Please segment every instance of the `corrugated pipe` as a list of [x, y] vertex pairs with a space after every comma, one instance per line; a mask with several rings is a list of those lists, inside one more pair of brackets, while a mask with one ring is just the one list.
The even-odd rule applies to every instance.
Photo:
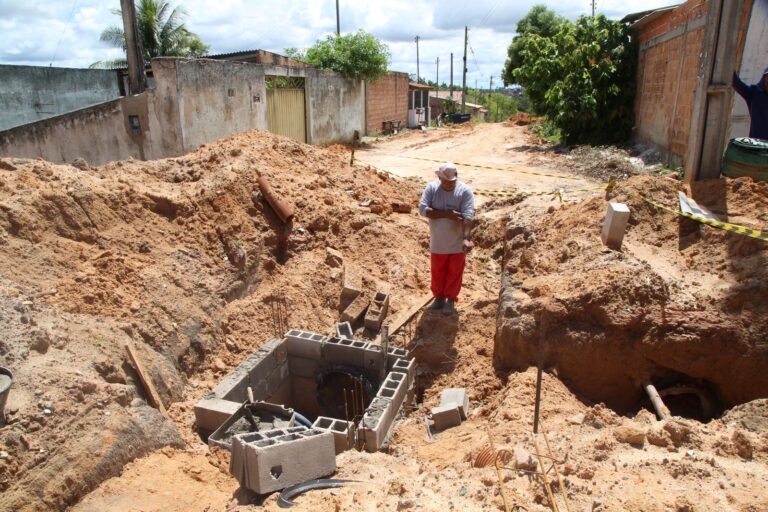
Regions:
[[305, 417], [299, 413], [295, 411], [294, 410], [294, 414], [295, 422], [308, 428], [312, 428], [312, 423]]

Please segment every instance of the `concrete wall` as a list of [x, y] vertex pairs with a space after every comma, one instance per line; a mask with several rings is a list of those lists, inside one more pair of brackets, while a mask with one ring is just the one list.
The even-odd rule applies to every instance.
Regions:
[[[750, 20], [746, 36], [745, 44], [739, 74], [744, 81], [751, 84], [757, 82], [768, 64], [768, 0], [756, 0], [753, 4]], [[739, 95], [735, 93], [731, 121], [730, 137], [732, 138], [748, 136], [750, 122], [749, 113], [745, 102]]]
[[664, 154], [668, 163], [676, 166], [681, 164], [686, 151], [690, 133], [696, 84], [704, 41], [706, 17], [708, 6], [706, 0], [690, 0], [678, 8], [665, 14], [637, 30], [639, 53], [637, 76], [638, 89], [635, 103], [636, 125], [635, 137], [640, 141], [654, 145]]
[[30, 66], [0, 65], [0, 130], [4, 130], [114, 99], [120, 97], [117, 73], [110, 70], [74, 69]]
[[390, 120], [400, 120], [403, 127], [407, 125], [408, 107], [408, 90], [409, 78], [407, 73], [391, 72], [374, 82], [367, 82], [366, 87], [367, 133], [381, 132], [383, 128], [383, 122]]
[[[313, 68], [300, 68], [198, 59], [161, 58], [152, 60], [156, 88], [136, 96], [122, 98], [0, 132], [0, 156], [39, 157], [56, 163], [71, 162], [80, 156], [95, 165], [129, 157], [140, 159], [154, 159], [176, 156], [189, 152], [201, 145], [237, 132], [253, 129], [268, 129], [265, 76], [269, 75], [305, 77], [305, 91], [307, 110], [307, 132], [310, 143], [319, 144], [351, 141], [355, 130], [365, 133], [365, 89], [362, 81], [348, 80], [335, 73], [320, 71]], [[129, 115], [139, 118], [141, 132], [133, 135], [129, 122]]]
[[266, 96], [263, 66], [228, 61], [198, 60], [156, 59], [153, 63], [153, 68], [171, 68], [175, 66], [180, 125], [183, 127], [183, 148], [185, 152], [190, 151], [205, 143], [224, 137], [230, 134], [255, 129], [268, 130], [267, 117]]

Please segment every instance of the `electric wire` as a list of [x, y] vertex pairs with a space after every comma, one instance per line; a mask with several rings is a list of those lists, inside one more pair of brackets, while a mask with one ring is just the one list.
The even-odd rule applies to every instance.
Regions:
[[[55, 61], [62, 41], [65, 33], [63, 30], [59, 39], [53, 56], [48, 66], [51, 67], [53, 62]], [[72, 18], [78, 2], [80, 0], [74, 0], [67, 22], [66, 23], [68, 27], [71, 24]]]

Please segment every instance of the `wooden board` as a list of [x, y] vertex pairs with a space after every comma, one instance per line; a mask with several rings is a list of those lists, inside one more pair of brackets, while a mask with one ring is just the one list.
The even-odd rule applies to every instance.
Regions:
[[[395, 317], [393, 321], [388, 323], [389, 331], [389, 336], [393, 335], [400, 329], [420, 310], [431, 300], [433, 296], [431, 292], [429, 292], [419, 297], [412, 306]], [[381, 337], [379, 334], [375, 341], [380, 344], [381, 341]]]
[[142, 384], [148, 396], [150, 403], [161, 412], [162, 416], [168, 417], [167, 411], [164, 406], [152, 382], [139, 359], [137, 354], [131, 344], [127, 343], [125, 347], [132, 365], [138, 374]]

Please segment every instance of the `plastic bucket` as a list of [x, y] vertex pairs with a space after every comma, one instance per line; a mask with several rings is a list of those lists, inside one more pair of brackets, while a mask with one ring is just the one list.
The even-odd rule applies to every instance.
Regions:
[[726, 176], [733, 178], [744, 177], [750, 177], [755, 180], [762, 181], [768, 181], [768, 141], [760, 139], [746, 138], [737, 138], [730, 141], [725, 153], [723, 160], [722, 173]]
[[5, 425], [5, 416], [4, 409], [13, 381], [13, 374], [9, 369], [0, 366], [0, 426]]

